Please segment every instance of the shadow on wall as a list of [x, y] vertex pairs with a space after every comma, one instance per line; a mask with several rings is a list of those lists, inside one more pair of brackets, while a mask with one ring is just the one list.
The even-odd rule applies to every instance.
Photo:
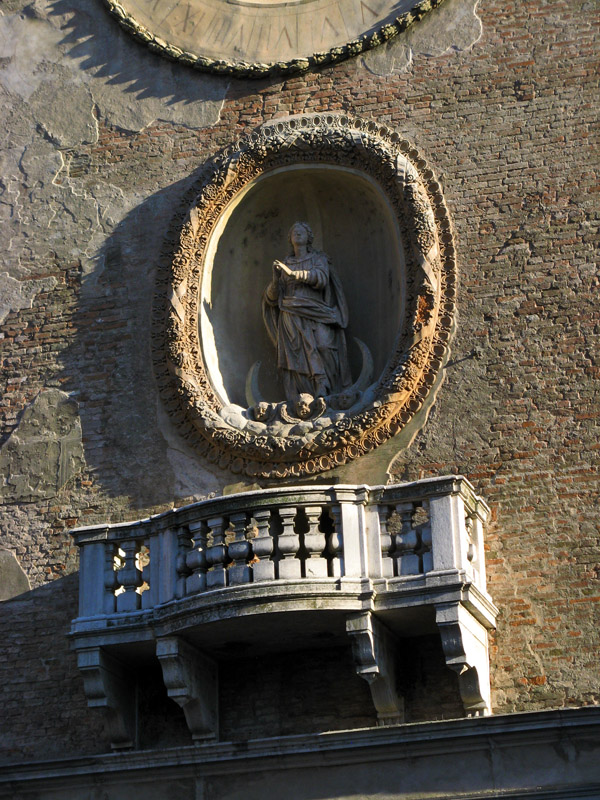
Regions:
[[[125, 32], [107, 11], [104, 3], [85, 0], [55, 0], [50, 7], [51, 16], [56, 17], [64, 34], [60, 42], [69, 57], [78, 62], [79, 66], [106, 87], [119, 86], [121, 91], [135, 95], [137, 101], [154, 98], [161, 101], [157, 108], [179, 104], [187, 105], [223, 97], [228, 83], [221, 78], [204, 75], [159, 57]], [[100, 92], [100, 102], [106, 93], [106, 89]]]
[[126, 497], [129, 508], [155, 507], [193, 496], [205, 497], [218, 491], [222, 483], [187, 447], [184, 439], [176, 433], [159, 398], [154, 375], [151, 344], [153, 299], [156, 288], [156, 268], [166, 241], [174, 213], [185, 215], [189, 201], [185, 198], [187, 180], [181, 180], [150, 196], [124, 217], [96, 254], [94, 271], [83, 279], [73, 320], [76, 333], [72, 344], [61, 353], [64, 378], [63, 389], [78, 401], [85, 460], [96, 484], [111, 497]]
[[[63, 370], [60, 387], [79, 403], [85, 460], [97, 486], [110, 498], [123, 498], [124, 513], [116, 501], [114, 509], [104, 509], [103, 517], [118, 519], [120, 515], [206, 497], [221, 491], [233, 479], [199, 460], [173, 428], [159, 401], [154, 380], [150, 345], [152, 300], [157, 259], [175, 210], [181, 202], [190, 177], [174, 180], [207, 156], [200, 137], [185, 143], [191, 154], [185, 163], [167, 158], [147, 158], [152, 146], [130, 159], [108, 161], [101, 181], [85, 168], [90, 156], [76, 152], [72, 165], [70, 155], [61, 177], [66, 191], [83, 198], [91, 209], [91, 218], [100, 217], [102, 230], [73, 234], [73, 248], [85, 252], [94, 269], [83, 277], [73, 318], [76, 333], [70, 346], [60, 354]], [[123, 130], [139, 131], [159, 119], [200, 131], [217, 123], [229, 81], [168, 62], [133, 40], [96, 0], [55, 0], [48, 8], [34, 2], [26, 6], [19, 25], [24, 25], [29, 38], [41, 37], [49, 85], [43, 90], [70, 104], [69, 114], [87, 119], [86, 141], [92, 141], [94, 133], [88, 130], [92, 114]], [[59, 120], [43, 118], [43, 127], [58, 146], [71, 146], [82, 137], [64, 136], [62, 115]], [[255, 92], [257, 83], [240, 82]], [[111, 217], [122, 220], [112, 229]], [[152, 142], [160, 156], [160, 143]], [[93, 249], [101, 235], [101, 248]], [[121, 218], [122, 209], [133, 209]]]
[[[0, 729], [0, 765], [34, 758], [45, 759], [105, 753], [109, 748], [102, 710], [88, 708], [82, 675], [78, 669], [76, 655], [71, 651], [67, 635], [78, 604], [78, 574], [75, 573], [0, 603], [0, 637], [6, 657], [0, 660], [0, 706], [2, 710], [2, 725]], [[150, 657], [138, 664], [134, 677], [139, 706], [140, 747], [175, 746], [190, 744], [190, 738], [181, 709], [167, 696], [158, 661]]]
[[[198, 105], [208, 101], [222, 101], [232, 82], [224, 76], [215, 76], [172, 62], [154, 53], [122, 29], [114, 17], [108, 13], [103, 2], [84, 0], [56, 0], [51, 5], [51, 16], [55, 18], [64, 34], [60, 42], [66, 53], [73, 60], [95, 80], [94, 96], [98, 98], [100, 105], [111, 94], [114, 101], [118, 96], [110, 87], [119, 87], [119, 93], [134, 94], [137, 106], [141, 101], [156, 100], [154, 108], [157, 118], [168, 119], [187, 125], [197, 125]], [[235, 94], [255, 93], [256, 89], [280, 82], [280, 78], [272, 77], [259, 80], [235, 80]], [[110, 116], [111, 109], [108, 103], [106, 109]], [[141, 113], [139, 108], [132, 113]]]
[[72, 574], [0, 603], [0, 637], [4, 656], [0, 661], [0, 706], [2, 710], [2, 725], [0, 729], [0, 762], [10, 762], [35, 757], [53, 758], [74, 754], [82, 755], [105, 750], [101, 716], [89, 713], [83, 690], [83, 682], [76, 666], [76, 657], [70, 650], [67, 635], [78, 597], [78, 574]]
[[[3, 712], [0, 733], [0, 765], [34, 759], [79, 757], [107, 752], [108, 748], [101, 710], [88, 708], [81, 675], [67, 637], [78, 600], [78, 573], [74, 573], [0, 604], [0, 637], [6, 657], [0, 660], [0, 706]], [[374, 726], [374, 711], [366, 682], [356, 675], [349, 648], [326, 645], [321, 649], [221, 661], [221, 741], [242, 741], [250, 737], [265, 737]], [[398, 667], [400, 692], [406, 697], [408, 722], [436, 719], [456, 719], [463, 716], [456, 675], [446, 667], [438, 636], [426, 636], [406, 640]], [[159, 663], [149, 649], [131, 672], [138, 690], [140, 749], [192, 745], [182, 710], [167, 695]], [[305, 686], [316, 687], [308, 697]]]

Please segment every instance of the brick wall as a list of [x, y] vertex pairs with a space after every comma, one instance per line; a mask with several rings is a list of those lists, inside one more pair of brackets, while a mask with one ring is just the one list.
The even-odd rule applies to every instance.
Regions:
[[[356, 60], [287, 81], [231, 82], [215, 124], [197, 128], [157, 121], [136, 132], [120, 130], [98, 113], [98, 141], [60, 148], [63, 165], [55, 180], [95, 198], [106, 181], [119, 192], [135, 191], [136, 201], [112, 216], [97, 200], [103, 232], [91, 274], [63, 243], [88, 220], [59, 214], [61, 246], [54, 245], [52, 225], [34, 225], [27, 250], [29, 279], [55, 278], [55, 288], [37, 294], [30, 307], [10, 313], [3, 324], [0, 414], [4, 441], [17, 425], [23, 410], [43, 388], [56, 387], [77, 396], [87, 468], [52, 497], [36, 502], [6, 504], [0, 508], [1, 545], [15, 552], [32, 583], [31, 595], [4, 604], [0, 625], [8, 659], [2, 665], [3, 753], [8, 759], [103, 751], [97, 718], [85, 709], [81, 682], [65, 640], [69, 619], [76, 614], [76, 557], [67, 528], [101, 519], [135, 518], [183, 501], [193, 491], [177, 472], [193, 468], [195, 456], [164, 431], [151, 370], [149, 331], [154, 257], [195, 169], [236, 134], [273, 117], [292, 113], [341, 109], [389, 124], [418, 145], [441, 180], [455, 226], [460, 270], [459, 323], [444, 383], [426, 427], [393, 464], [394, 481], [458, 471], [470, 478], [493, 509], [493, 521], [487, 533], [489, 590], [501, 612], [492, 648], [493, 703], [498, 712], [598, 703], [597, 669], [599, 580], [597, 501], [598, 335], [597, 116], [598, 68], [593, 5], [583, 2], [486, 2], [478, 8], [484, 32], [470, 50], [416, 58], [406, 72], [379, 77]], [[427, 704], [429, 682], [413, 680], [414, 718], [435, 714]], [[205, 495], [235, 479], [202, 464]], [[301, 712], [278, 723], [282, 733], [311, 729]], [[343, 724], [366, 725], [367, 706], [359, 703]], [[236, 706], [252, 714], [228, 687], [224, 720]], [[24, 172], [22, 192], [35, 193], [35, 182]], [[449, 683], [446, 711], [451, 716], [455, 696]], [[251, 731], [250, 717], [240, 720], [241, 729]], [[198, 83], [216, 80], [195, 74]], [[339, 697], [328, 706], [331, 717]]]

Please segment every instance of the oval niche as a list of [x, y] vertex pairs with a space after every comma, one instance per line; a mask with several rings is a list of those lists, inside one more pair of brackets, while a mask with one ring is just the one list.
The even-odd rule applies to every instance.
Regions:
[[358, 171], [327, 165], [296, 165], [273, 170], [252, 181], [225, 209], [208, 244], [201, 295], [200, 318], [200, 337], [210, 379], [223, 404], [246, 405], [245, 380], [253, 364], [260, 360], [260, 389], [266, 401], [277, 402], [285, 399], [281, 381], [277, 373], [275, 348], [268, 336], [261, 314], [261, 300], [264, 289], [270, 281], [274, 259], [283, 259], [290, 251], [287, 234], [295, 221], [302, 220], [309, 224], [314, 234], [314, 248], [327, 253], [341, 281], [349, 308], [349, 322], [346, 332], [352, 376], [356, 381], [362, 368], [361, 352], [354, 340], [356, 336], [368, 346], [374, 362], [374, 378], [381, 374], [392, 352], [402, 320], [405, 268], [399, 228], [389, 200], [374, 180]]
[[[384, 126], [348, 116], [314, 114], [279, 120], [222, 150], [206, 167], [192, 193], [189, 210], [175, 233], [175, 246], [159, 278], [154, 331], [155, 372], [166, 407], [196, 450], [224, 469], [256, 478], [297, 478], [329, 470], [374, 449], [401, 430], [422, 407], [438, 375], [449, 344], [456, 301], [456, 263], [452, 229], [440, 187], [426, 161], [412, 144]], [[261, 297], [271, 279], [273, 261], [289, 256], [288, 232], [294, 221], [308, 222], [314, 234], [313, 249], [326, 252], [338, 275], [349, 307], [347, 338], [352, 381], [359, 379], [350, 392], [315, 397], [310, 407], [300, 408], [285, 396], [276, 368], [276, 354], [262, 318]], [[258, 385], [264, 403], [258, 403]]]

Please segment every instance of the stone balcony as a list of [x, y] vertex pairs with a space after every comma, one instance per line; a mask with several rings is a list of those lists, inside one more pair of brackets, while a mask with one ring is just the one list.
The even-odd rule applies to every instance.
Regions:
[[74, 529], [73, 536], [81, 549], [79, 616], [72, 623], [71, 635], [90, 706], [104, 708], [114, 747], [131, 747], [134, 740], [135, 711], [128, 666], [138, 657], [158, 657], [169, 696], [182, 707], [194, 740], [218, 738], [218, 663], [233, 645], [256, 654], [284, 649], [299, 649], [350, 637], [357, 673], [368, 682], [380, 725], [403, 720], [403, 699], [396, 693], [395, 666], [402, 637], [439, 632], [447, 665], [457, 673], [466, 715], [484, 715], [490, 712], [488, 631], [494, 627], [497, 611], [485, 589], [483, 530], [490, 510], [464, 477], [450, 476], [391, 486], [317, 485], [269, 489], [207, 500], [136, 522]]

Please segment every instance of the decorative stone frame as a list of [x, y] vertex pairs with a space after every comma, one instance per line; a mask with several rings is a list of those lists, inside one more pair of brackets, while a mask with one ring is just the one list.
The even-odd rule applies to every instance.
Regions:
[[[163, 399], [199, 453], [222, 468], [258, 479], [295, 478], [327, 471], [366, 454], [399, 432], [420, 410], [437, 377], [449, 345], [456, 305], [457, 277], [455, 250], [450, 220], [439, 183], [418, 150], [396, 132], [374, 122], [339, 114], [312, 114], [273, 121], [220, 152], [208, 166], [208, 170], [193, 191], [198, 192], [176, 240], [168, 272], [159, 283], [154, 320], [155, 370]], [[357, 414], [347, 415], [309, 436], [279, 436], [237, 428], [219, 416], [224, 404], [212, 386], [201, 343], [198, 325], [201, 285], [209, 241], [223, 212], [244, 186], [270, 170], [297, 164], [325, 164], [358, 170], [376, 181], [384, 192], [396, 216], [405, 257], [406, 291], [404, 320], [385, 368], [372, 387], [373, 400]]]
[[241, 60], [219, 60], [183, 50], [179, 47], [164, 40], [136, 20], [123, 6], [118, 0], [104, 0], [109, 12], [127, 32], [154, 52], [168, 59], [205, 72], [239, 78], [263, 78], [273, 75], [292, 75], [340, 62], [365, 52], [394, 38], [420, 20], [433, 9], [441, 4], [444, 0], [416, 0], [412, 8], [373, 31], [345, 44], [323, 52], [317, 52], [304, 58], [295, 58], [290, 60], [264, 63], [253, 63]]

